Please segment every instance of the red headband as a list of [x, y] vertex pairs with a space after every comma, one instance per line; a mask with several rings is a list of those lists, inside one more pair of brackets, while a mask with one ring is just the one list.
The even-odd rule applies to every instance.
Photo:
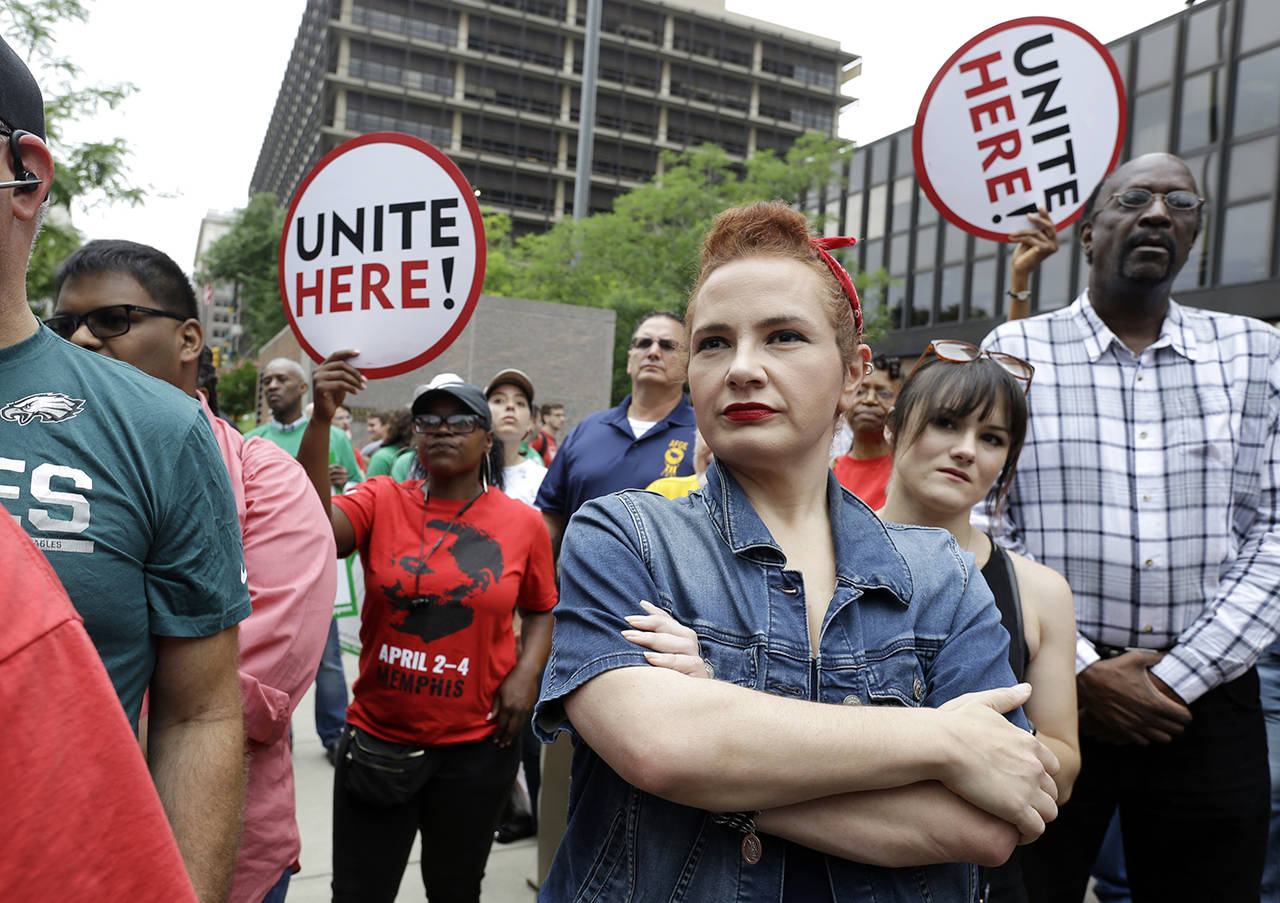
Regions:
[[857, 333], [860, 337], [863, 330], [863, 317], [859, 299], [851, 278], [843, 266], [828, 253], [829, 249], [841, 248], [853, 246], [858, 241], [854, 237], [832, 237], [811, 239], [811, 243], [837, 280], [848, 298], [852, 309]]

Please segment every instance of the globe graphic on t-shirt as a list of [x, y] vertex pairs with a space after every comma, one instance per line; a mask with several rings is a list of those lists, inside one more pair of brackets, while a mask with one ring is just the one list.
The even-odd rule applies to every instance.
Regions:
[[[471, 525], [435, 520], [425, 526], [445, 534], [443, 541], [426, 554], [425, 560], [414, 556], [400, 557], [398, 564], [409, 576], [381, 589], [392, 608], [404, 615], [398, 622], [393, 618], [389, 625], [399, 632], [414, 635], [427, 644], [471, 626], [474, 615], [472, 600], [501, 578], [503, 570], [502, 546], [488, 533]], [[415, 592], [415, 582], [434, 588], [436, 581], [428, 579], [429, 575], [448, 572], [452, 568], [431, 567], [431, 561], [443, 558], [453, 564], [465, 579], [441, 592]]]

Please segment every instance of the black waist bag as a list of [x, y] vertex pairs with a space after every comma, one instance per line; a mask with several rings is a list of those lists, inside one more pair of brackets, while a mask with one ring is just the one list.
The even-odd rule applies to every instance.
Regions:
[[344, 749], [341, 754], [344, 786], [349, 793], [369, 805], [381, 808], [388, 808], [405, 803], [423, 787], [430, 775], [432, 759], [427, 750], [403, 745], [380, 739], [353, 725], [348, 725], [345, 730]]

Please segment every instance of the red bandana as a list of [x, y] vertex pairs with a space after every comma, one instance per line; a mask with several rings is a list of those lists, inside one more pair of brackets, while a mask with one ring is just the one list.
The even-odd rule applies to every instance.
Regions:
[[838, 236], [811, 240], [812, 244], [837, 280], [843, 289], [851, 304], [857, 332], [860, 337], [863, 329], [863, 318], [858, 295], [849, 275], [842, 265], [827, 252], [831, 249], [850, 247], [857, 243], [855, 238]]

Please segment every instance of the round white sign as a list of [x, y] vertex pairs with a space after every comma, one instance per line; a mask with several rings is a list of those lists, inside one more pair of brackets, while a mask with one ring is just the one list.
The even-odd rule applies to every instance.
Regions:
[[399, 133], [372, 133], [344, 142], [325, 156], [304, 179], [291, 204], [280, 244], [279, 273], [281, 297], [290, 327], [308, 355], [318, 363], [337, 350], [355, 348], [361, 354], [351, 362], [370, 378], [390, 377], [418, 368], [443, 352], [461, 332], [473, 312], [483, 284], [486, 249], [481, 215], [472, 188], [453, 162], [438, 149], [417, 138]]
[[931, 82], [919, 110], [912, 139], [917, 178], [930, 201], [950, 222], [979, 237], [1008, 242], [1010, 233], [1028, 228], [1026, 214], [1043, 205], [1059, 231], [1077, 219], [1090, 192], [1118, 161], [1122, 147], [1126, 116], [1125, 92], [1118, 70], [1106, 47], [1076, 24], [1050, 17], [1026, 17], [996, 25], [970, 40], [949, 59]]

